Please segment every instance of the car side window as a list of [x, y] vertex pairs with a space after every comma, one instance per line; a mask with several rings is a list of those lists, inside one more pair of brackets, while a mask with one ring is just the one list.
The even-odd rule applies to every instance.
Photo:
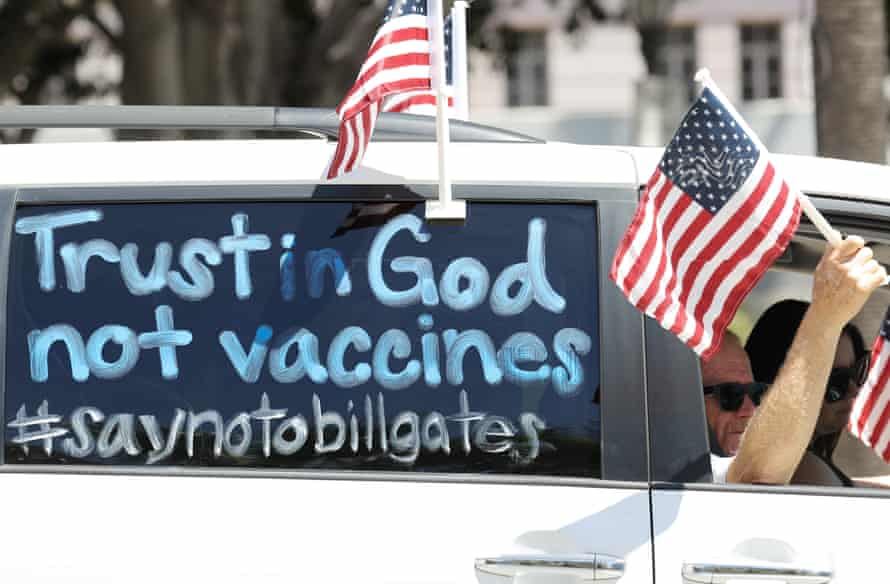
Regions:
[[[702, 377], [705, 394], [704, 399], [712, 451], [722, 453], [738, 447], [741, 437], [738, 433], [752, 423], [761, 399], [768, 397], [809, 305], [812, 276], [808, 270], [791, 271], [773, 268], [752, 292], [740, 309], [728, 338], [738, 349], [722, 351], [712, 362], [702, 364]], [[872, 343], [882, 320], [888, 299], [884, 291], [878, 291], [857, 317], [843, 328], [833, 358], [826, 386], [821, 389], [820, 408], [808, 446], [790, 484], [830, 487], [849, 486], [885, 486], [890, 467], [849, 433], [848, 426], [861, 387], [865, 384], [869, 369]], [[791, 260], [807, 255], [817, 258], [822, 243], [796, 239], [788, 255]], [[731, 382], [714, 386], [718, 382]]]
[[426, 224], [421, 203], [279, 202], [139, 203], [17, 208], [12, 242], [6, 326], [5, 461], [17, 464], [172, 465], [566, 475], [600, 477], [598, 290], [596, 262], [575, 260], [598, 257], [596, 211], [594, 205], [472, 203], [464, 225]]

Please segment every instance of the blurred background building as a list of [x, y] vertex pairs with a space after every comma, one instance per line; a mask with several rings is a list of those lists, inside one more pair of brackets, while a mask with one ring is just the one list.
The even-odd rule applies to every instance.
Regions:
[[501, 2], [501, 13], [496, 17], [506, 33], [504, 63], [494, 54], [476, 49], [472, 55], [470, 88], [473, 119], [496, 125], [505, 125], [535, 135], [572, 142], [610, 144], [663, 144], [671, 125], [681, 116], [693, 94], [693, 76], [698, 67], [707, 67], [726, 95], [733, 100], [764, 141], [774, 151], [802, 154], [816, 154], [811, 28], [815, 17], [812, 0], [687, 0], [674, 3], [666, 16], [664, 46], [657, 59], [657, 73], [664, 77], [663, 87], [647, 85], [648, 72], [641, 53], [639, 33], [633, 23], [610, 18], [603, 22], [587, 22], [581, 31], [569, 32], [565, 21], [571, 14], [557, 11], [549, 0], [529, 0], [521, 3]]
[[[888, 128], [887, 100], [883, 89], [887, 73], [887, 0], [472, 0], [470, 11], [470, 114], [473, 121], [502, 126], [548, 139], [593, 144], [663, 145], [689, 103], [694, 71], [705, 66], [770, 149], [785, 153], [826, 155], [885, 163]], [[7, 104], [67, 103], [312, 106], [334, 108], [353, 82], [387, 2], [381, 0], [0, 0], [0, 102]], [[85, 134], [4, 132], [0, 136], [4, 141], [83, 139]]]

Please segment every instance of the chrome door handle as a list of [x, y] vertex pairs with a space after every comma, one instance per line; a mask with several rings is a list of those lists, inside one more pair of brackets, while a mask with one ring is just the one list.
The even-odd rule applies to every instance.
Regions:
[[477, 571], [489, 574], [512, 577], [521, 573], [540, 572], [554, 574], [571, 575], [586, 581], [617, 579], [623, 575], [625, 566], [625, 561], [621, 558], [603, 554], [584, 554], [580, 555], [508, 555], [491, 558], [478, 558], [474, 564]]
[[790, 566], [777, 563], [764, 562], [753, 564], [691, 563], [684, 563], [682, 569], [682, 576], [687, 581], [706, 584], [723, 584], [727, 582], [739, 580], [784, 582], [788, 584], [822, 584], [827, 583], [833, 578], [833, 571], [826, 569], [813, 569], [797, 566]]

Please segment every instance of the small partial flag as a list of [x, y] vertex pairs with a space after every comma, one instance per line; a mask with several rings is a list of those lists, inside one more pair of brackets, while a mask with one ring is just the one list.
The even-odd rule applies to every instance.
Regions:
[[[395, 94], [385, 100], [383, 111], [391, 113], [403, 113], [436, 116], [436, 94], [434, 89], [426, 89]], [[452, 19], [449, 15], [444, 22], [444, 41], [446, 78], [447, 112], [450, 118], [454, 116], [453, 49], [453, 30]]]
[[355, 83], [346, 95], [337, 109], [341, 122], [338, 134], [338, 144], [333, 158], [329, 166], [327, 177], [331, 179], [353, 170], [360, 165], [374, 128], [379, 111], [386, 109], [385, 99], [403, 92], [430, 90], [431, 80], [429, 26], [427, 14], [427, 0], [388, 0], [384, 21], [376, 34]]
[[890, 309], [888, 309], [879, 334], [872, 348], [871, 365], [866, 381], [854, 403], [848, 426], [849, 431], [877, 453], [885, 462], [890, 462]]
[[718, 97], [719, 90], [705, 87], [682, 121], [648, 183], [630, 227], [619, 246], [610, 271], [610, 276], [633, 305], [659, 322], [706, 360], [717, 350], [725, 330], [744, 297], [787, 246], [800, 220], [800, 205], [797, 195], [780, 177], [764, 147], [731, 108]]

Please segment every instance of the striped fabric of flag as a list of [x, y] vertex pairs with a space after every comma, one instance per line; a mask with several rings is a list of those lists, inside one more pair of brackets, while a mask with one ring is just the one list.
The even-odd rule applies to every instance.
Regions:
[[706, 360], [718, 349], [724, 332], [744, 297], [788, 244], [801, 218], [797, 194], [780, 178], [767, 153], [710, 89], [705, 88], [687, 113], [647, 185], [634, 218], [616, 254], [609, 274], [632, 304], [673, 333]]
[[431, 89], [431, 77], [429, 27], [427, 17], [427, 0], [389, 0], [383, 23], [375, 36], [356, 81], [337, 108], [337, 112], [341, 122], [338, 134], [338, 144], [328, 170], [327, 178], [331, 179], [353, 170], [360, 165], [369, 142], [379, 113], [385, 106], [384, 99], [400, 93]]
[[[435, 116], [437, 112], [437, 100], [435, 90], [431, 89], [403, 92], [393, 95], [384, 100], [383, 112], [391, 113], [403, 113]], [[454, 117], [453, 64], [453, 50], [452, 19], [449, 15], [444, 22], [444, 44], [445, 56], [447, 107], [447, 113], [448, 117]]]
[[871, 366], [867, 379], [855, 401], [848, 426], [850, 432], [878, 454], [885, 462], [890, 462], [890, 309], [888, 309], [879, 334], [872, 348]]

